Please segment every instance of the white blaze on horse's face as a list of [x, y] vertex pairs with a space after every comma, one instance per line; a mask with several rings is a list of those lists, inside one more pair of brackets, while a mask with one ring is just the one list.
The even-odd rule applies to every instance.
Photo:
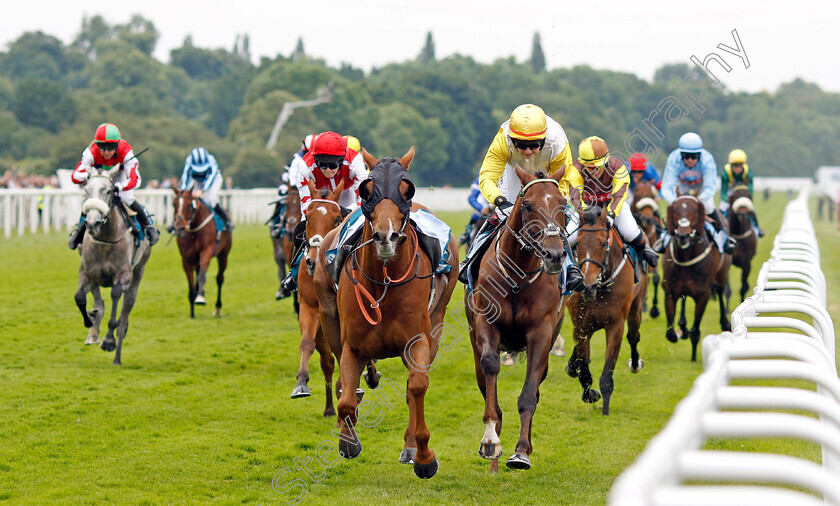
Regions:
[[389, 200], [382, 200], [371, 215], [370, 226], [371, 226], [372, 238], [376, 248], [376, 253], [379, 259], [385, 261], [389, 260], [396, 255], [397, 246], [400, 239], [403, 235], [402, 224], [402, 214], [394, 203]]
[[91, 231], [95, 233], [97, 228], [105, 221], [110, 211], [110, 204], [112, 192], [112, 183], [109, 177], [98, 175], [90, 177], [84, 187], [86, 197], [83, 206], [83, 211], [86, 215], [86, 224], [91, 227]]

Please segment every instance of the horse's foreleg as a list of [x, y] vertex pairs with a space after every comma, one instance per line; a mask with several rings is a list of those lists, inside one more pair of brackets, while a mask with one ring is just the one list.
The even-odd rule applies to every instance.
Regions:
[[92, 328], [93, 323], [86, 309], [86, 299], [88, 291], [90, 291], [90, 283], [87, 277], [83, 271], [80, 271], [78, 280], [77, 289], [74, 296], [75, 302], [83, 317], [83, 323], [86, 328]]
[[340, 429], [339, 440], [339, 452], [341, 456], [348, 459], [357, 457], [362, 452], [362, 446], [355, 429], [356, 423], [356, 408], [359, 402], [356, 393], [361, 373], [366, 364], [346, 342], [341, 352], [339, 374], [342, 387], [341, 394], [338, 404], [338, 421]]
[[729, 288], [728, 284], [718, 287], [720, 288], [712, 287], [717, 292], [718, 296], [720, 313], [720, 323], [722, 331], [730, 331], [731, 329], [729, 319], [728, 303], [730, 294], [728, 292]]
[[695, 314], [693, 326], [690, 333], [692, 348], [692, 355], [691, 360], [692, 362], [696, 361], [696, 357], [697, 345], [700, 339], [700, 324], [709, 299], [709, 293], [695, 299]]
[[609, 414], [609, 410], [611, 395], [614, 389], [614, 371], [620, 350], [622, 341], [625, 322], [624, 318], [619, 318], [608, 325], [605, 330], [606, 338], [605, 363], [601, 376], [599, 380], [599, 384], [603, 398], [602, 414], [605, 416]]
[[583, 402], [590, 403], [597, 402], [601, 397], [600, 391], [591, 389], [593, 381], [589, 367], [590, 359], [590, 341], [592, 333], [584, 331], [582, 325], [575, 326], [574, 336], [576, 343], [574, 354], [577, 361], [578, 379], [583, 390], [582, 397]]
[[748, 280], [751, 270], [751, 261], [747, 261], [745, 266], [742, 268], [741, 279], [741, 287], [740, 292], [741, 298], [741, 302], [743, 302], [749, 290], [749, 284]]
[[539, 387], [547, 375], [549, 354], [554, 326], [544, 324], [526, 336], [527, 342], [527, 369], [524, 384], [518, 399], [517, 406], [520, 417], [520, 436], [517, 442], [515, 452], [508, 460], [506, 466], [512, 469], [531, 469], [529, 457], [532, 451], [531, 434], [532, 421], [540, 396]]
[[194, 300], [196, 295], [194, 267], [188, 258], [185, 255], [182, 259], [182, 263], [188, 282], [188, 299], [190, 306], [190, 317], [194, 319]]
[[92, 324], [85, 344], [100, 344], [99, 334], [102, 318], [104, 317], [105, 305], [101, 295], [100, 287], [96, 286], [92, 286], [90, 291], [93, 299], [93, 309], [88, 313], [91, 318]]
[[676, 312], [677, 298], [664, 290], [664, 302], [667, 326], [666, 327], [666, 337], [668, 341], [675, 343], [679, 340], [673, 326]]
[[474, 354], [477, 382], [485, 400], [485, 407], [483, 418], [485, 429], [480, 442], [479, 455], [486, 459], [497, 460], [502, 454], [501, 442], [499, 437], [501, 430], [502, 415], [497, 396], [497, 379], [501, 366], [498, 349], [500, 338], [498, 331], [480, 319], [476, 319], [475, 337], [472, 341]]
[[226, 269], [228, 256], [228, 250], [220, 251], [217, 257], [218, 271], [216, 278], [217, 286], [217, 298], [214, 311], [211, 315], [220, 317], [221, 313], [222, 304], [221, 300], [222, 286], [224, 282], [224, 273]]
[[129, 316], [136, 302], [138, 293], [140, 280], [142, 277], [143, 270], [139, 270], [139, 276], [136, 272], [128, 288], [124, 293], [122, 306], [117, 328], [117, 344], [115, 357], [113, 363], [116, 365], [121, 365], [121, 352], [123, 341], [126, 336], [129, 322]]
[[414, 471], [417, 476], [424, 479], [433, 477], [438, 469], [438, 463], [434, 451], [430, 449], [428, 445], [430, 434], [425, 422], [424, 401], [429, 383], [428, 369], [431, 362], [431, 354], [429, 344], [429, 328], [422, 338], [414, 341], [405, 351], [404, 361], [409, 369], [407, 384], [407, 401], [409, 409], [409, 422], [406, 433], [413, 433], [413, 439], [417, 446], [417, 450], [414, 459]]
[[681, 309], [679, 322], [680, 332], [681, 330], [680, 338], [685, 339], [689, 338], [689, 333], [687, 327], [686, 309], [687, 297], [683, 296], [681, 302]]
[[299, 315], [299, 322], [301, 330], [301, 339], [299, 347], [300, 358], [299, 369], [296, 376], [297, 381], [290, 398], [309, 397], [311, 394], [308, 384], [309, 379], [308, 366], [308, 362], [316, 347], [316, 336], [319, 330], [318, 311], [307, 304], [304, 304]]
[[627, 320], [627, 332], [626, 337], [630, 347], [631, 357], [628, 361], [628, 367], [632, 373], [638, 373], [644, 366], [644, 362], [640, 357], [638, 350], [638, 344], [640, 341], [640, 328], [643, 316], [643, 312], [638, 299], [644, 299], [643, 295], [647, 295], [643, 292], [638, 294], [636, 299], [632, 302]]
[[199, 253], [199, 263], [196, 281], [197, 286], [196, 289], [197, 293], [195, 301], [196, 304], [202, 305], [206, 304], [205, 296], [206, 274], [213, 256], [213, 248], [206, 248]]
[[113, 285], [111, 289], [111, 301], [112, 305], [111, 310], [111, 315], [108, 324], [108, 330], [105, 338], [102, 342], [100, 346], [104, 351], [115, 351], [117, 344], [114, 336], [118, 323], [117, 313], [118, 313], [119, 302], [128, 284], [120, 280]]

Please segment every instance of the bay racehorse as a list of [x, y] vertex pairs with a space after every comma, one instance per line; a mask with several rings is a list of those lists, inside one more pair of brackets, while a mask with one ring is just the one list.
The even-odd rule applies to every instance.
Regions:
[[[634, 198], [632, 208], [632, 213], [638, 224], [647, 237], [649, 244], [654, 244], [658, 237], [658, 225], [661, 225], [661, 219], [657, 213], [658, 207], [653, 190], [652, 185], [641, 183], [636, 185], [633, 194]], [[652, 274], [653, 288], [653, 297], [652, 304], [649, 315], [653, 318], [659, 317], [660, 312], [658, 306], [658, 291], [661, 279], [658, 266], [647, 266], [648, 275]]]
[[502, 452], [500, 437], [502, 426], [502, 412], [498, 402], [497, 379], [500, 369], [499, 351], [527, 352], [527, 369], [525, 381], [517, 402], [521, 426], [514, 453], [505, 464], [511, 469], [530, 469], [532, 419], [539, 399], [539, 386], [547, 375], [549, 353], [553, 343], [561, 305], [561, 295], [557, 274], [561, 272], [565, 254], [566, 202], [558, 187], [565, 171], [561, 169], [548, 178], [542, 174], [532, 175], [516, 166], [516, 172], [522, 187], [501, 231], [492, 241], [480, 263], [480, 271], [473, 291], [465, 294], [465, 310], [468, 320], [478, 386], [485, 400], [483, 419], [485, 430], [480, 442], [479, 456], [491, 460], [491, 471], [496, 471]]
[[[631, 357], [627, 362], [632, 373], [638, 372], [645, 366], [638, 353], [639, 333], [648, 283], [647, 271], [643, 269], [636, 283], [634, 269], [619, 233], [607, 219], [608, 206], [590, 206], [581, 216], [576, 247], [576, 259], [584, 278], [584, 291], [573, 293], [567, 303], [574, 328], [575, 347], [566, 368], [567, 375], [578, 378], [583, 389], [582, 400], [588, 403], [596, 402], [603, 395], [603, 415], [608, 415], [614, 385], [613, 374], [620, 350], [626, 321], [627, 327], [627, 339], [631, 349]], [[606, 339], [605, 364], [599, 381], [600, 391], [591, 389], [592, 377], [589, 369], [590, 357], [590, 340], [594, 332], [605, 329]], [[640, 257], [636, 262], [645, 262]]]
[[206, 275], [211, 259], [216, 256], [218, 263], [218, 272], [216, 278], [218, 292], [213, 316], [221, 316], [221, 293], [228, 256], [232, 246], [232, 233], [227, 230], [217, 232], [214, 215], [203, 200], [193, 195], [191, 187], [181, 192], [177, 187], [173, 186], [176, 197], [173, 201], [175, 212], [173, 223], [174, 229], [189, 287], [188, 296], [190, 307], [190, 317], [194, 319], [194, 305], [206, 305], [205, 294]]
[[[729, 289], [728, 274], [732, 259], [730, 254], [721, 254], [714, 240], [710, 238], [705, 228], [706, 218], [703, 203], [692, 195], [681, 195], [668, 208], [666, 223], [667, 229], [672, 238], [663, 256], [663, 289], [667, 322], [666, 337], [670, 342], [677, 342], [678, 338], [673, 326], [678, 298], [683, 298], [683, 302], [680, 323], [683, 338], [690, 337], [692, 345], [692, 361], [696, 361], [696, 351], [700, 336], [700, 323], [713, 290], [719, 301], [720, 307], [720, 324], [723, 331], [730, 330], [727, 303]], [[695, 315], [693, 325], [690, 331], [685, 327], [685, 297], [691, 297], [695, 302]]]
[[[321, 322], [331, 346], [340, 346], [340, 381], [343, 386], [337, 408], [340, 428], [339, 451], [346, 458], [356, 458], [363, 448], [356, 432], [358, 398], [354, 394], [363, 368], [373, 359], [400, 357], [409, 371], [405, 396], [410, 411], [399, 463], [413, 464], [415, 475], [429, 479], [437, 473], [438, 462], [428, 443], [430, 436], [425, 420], [424, 399], [429, 383], [428, 374], [434, 364], [446, 309], [457, 279], [458, 253], [456, 243], [450, 232], [447, 245], [449, 271], [435, 274], [437, 267], [418, 243], [418, 233], [410, 217], [409, 210], [426, 210], [412, 201], [414, 186], [408, 178], [408, 168], [414, 156], [412, 147], [403, 157], [378, 160], [366, 151], [362, 153], [371, 175], [359, 187], [365, 219], [360, 244], [349, 253], [339, 276], [337, 290], [326, 268], [325, 246], [318, 254], [314, 282], [321, 306]], [[330, 244], [339, 230], [333, 230], [323, 241]]]
[[[274, 259], [278, 266], [278, 275], [280, 283], [286, 276], [286, 268], [291, 266], [294, 244], [294, 240], [293, 236], [295, 228], [301, 219], [300, 200], [299, 192], [296, 186], [292, 186], [285, 198], [285, 208], [279, 224], [281, 227], [280, 235], [276, 237], [272, 236]], [[298, 294], [294, 291], [293, 298], [295, 311], [299, 312]], [[282, 287], [280, 287], [275, 295], [276, 300], [282, 298]]]
[[343, 178], [333, 191], [317, 191], [313, 178], [309, 182], [311, 196], [318, 197], [311, 200], [306, 212], [306, 241], [304, 245], [304, 259], [298, 271], [299, 323], [301, 331], [300, 354], [300, 363], [296, 378], [297, 382], [291, 395], [292, 398], [310, 397], [308, 363], [316, 348], [320, 357], [320, 365], [325, 378], [326, 394], [325, 417], [335, 415], [332, 390], [332, 378], [335, 364], [332, 352], [320, 324], [320, 306], [313, 282], [313, 276], [318, 252], [325, 236], [342, 223], [342, 209], [338, 203], [339, 197], [345, 188]]
[[[131, 233], [128, 217], [119, 210], [120, 203], [113, 185], [113, 178], [121, 167], [117, 166], [108, 171], [99, 171], [90, 176], [84, 187], [85, 197], [83, 204], [87, 229], [80, 250], [81, 261], [75, 301], [82, 314], [85, 327], [90, 329], [85, 345], [99, 343], [99, 328], [104, 312], [104, 302], [100, 293], [100, 287], [111, 287], [112, 309], [106, 336], [99, 346], [106, 351], [116, 351], [113, 363], [121, 366], [121, 348], [127, 332], [129, 315], [136, 301], [138, 290], [151, 250], [148, 239], [138, 241]], [[86, 309], [87, 292], [92, 293], [94, 304], [90, 314]], [[121, 296], [123, 300], [119, 318], [117, 318], [117, 310]]]
[[728, 222], [730, 236], [736, 239], [736, 246], [732, 254], [732, 264], [741, 269], [741, 284], [740, 293], [742, 303], [749, 289], [748, 277], [751, 271], [751, 263], [757, 249], [757, 238], [751, 220], [751, 214], [755, 212], [751, 194], [748, 187], [744, 185], [735, 186], [729, 198], [730, 209], [729, 207]]

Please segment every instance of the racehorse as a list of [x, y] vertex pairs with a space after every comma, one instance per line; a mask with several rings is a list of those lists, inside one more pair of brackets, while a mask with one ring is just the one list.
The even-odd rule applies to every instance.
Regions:
[[[637, 347], [640, 339], [639, 331], [648, 282], [646, 270], [634, 283], [634, 269], [619, 233], [607, 220], [607, 208], [595, 205], [582, 212], [576, 247], [576, 259], [584, 278], [584, 288], [582, 293], [574, 292], [567, 303], [574, 328], [575, 347], [565, 370], [569, 376], [578, 378], [583, 389], [582, 400], [588, 403], [596, 402], [603, 395], [603, 415], [608, 415], [610, 400], [614, 385], [613, 373], [620, 349], [625, 325], [627, 321], [627, 339], [631, 349], [631, 357], [627, 363], [632, 373], [638, 373], [645, 364], [640, 358]], [[589, 369], [590, 355], [590, 340], [593, 333], [604, 328], [606, 335], [606, 347], [604, 368], [599, 381], [601, 392], [591, 389], [592, 377]]]
[[[682, 314], [679, 322], [683, 338], [690, 337], [692, 345], [692, 361], [696, 361], [696, 351], [700, 336], [700, 325], [708, 300], [714, 290], [720, 305], [720, 322], [722, 330], [726, 331], [730, 330], [727, 303], [729, 289], [728, 274], [732, 259], [730, 254], [721, 254], [714, 240], [709, 237], [705, 228], [706, 218], [703, 203], [692, 195], [680, 195], [668, 208], [666, 223], [667, 229], [672, 238], [663, 256], [663, 288], [667, 323], [666, 338], [672, 342], [676, 342], [678, 338], [673, 326], [676, 309], [677, 300], [683, 297]], [[695, 302], [695, 316], [693, 325], [689, 334], [686, 327], [685, 310], [685, 297], [691, 297]]]
[[[332, 347], [340, 347], [340, 380], [343, 387], [338, 404], [340, 433], [339, 453], [346, 458], [356, 458], [363, 448], [355, 430], [358, 400], [355, 393], [363, 367], [372, 359], [400, 356], [409, 370], [406, 393], [409, 410], [409, 422], [404, 435], [405, 443], [399, 459], [400, 463], [413, 464], [415, 474], [421, 478], [430, 478], [437, 473], [438, 462], [428, 443], [430, 435], [424, 417], [424, 397], [429, 384], [428, 373], [434, 365], [445, 312], [458, 275], [458, 253], [455, 241], [450, 231], [447, 244], [449, 271], [435, 274], [437, 267], [418, 243], [418, 233], [409, 217], [409, 209], [422, 210], [426, 208], [410, 203], [415, 191], [407, 172], [414, 155], [413, 147], [400, 158], [384, 158], [378, 160], [364, 149], [362, 154], [371, 174], [359, 187], [365, 219], [360, 244], [349, 253], [337, 281], [337, 292], [326, 266], [326, 248], [322, 246], [318, 254], [314, 282], [321, 306], [322, 327]], [[339, 230], [334, 230], [323, 241], [330, 245]]]
[[216, 277], [218, 292], [213, 316], [221, 316], [221, 292], [228, 256], [232, 246], [232, 233], [227, 230], [217, 232], [214, 215], [203, 200], [192, 195], [191, 187], [181, 192], [177, 187], [173, 186], [176, 197], [173, 201], [175, 212], [173, 224], [189, 287], [188, 296], [190, 307], [190, 317], [194, 319], [194, 305], [206, 305], [204, 294], [207, 271], [212, 258], [217, 256], [218, 266], [218, 273]]
[[305, 264], [298, 271], [298, 289], [300, 308], [298, 317], [301, 330], [300, 355], [300, 364], [297, 376], [297, 382], [292, 393], [291, 398], [308, 397], [311, 393], [308, 384], [309, 379], [308, 362], [316, 348], [320, 356], [320, 365], [325, 378], [326, 390], [326, 403], [324, 413], [324, 417], [335, 416], [332, 391], [332, 377], [334, 369], [334, 359], [329, 345], [320, 326], [320, 310], [318, 298], [313, 283], [313, 276], [318, 252], [324, 237], [332, 230], [342, 224], [342, 210], [338, 203], [339, 197], [344, 189], [344, 180], [340, 181], [335, 190], [319, 192], [315, 187], [314, 180], [309, 180], [310, 195], [322, 197], [311, 200], [306, 212], [307, 217], [306, 222]]
[[[108, 324], [108, 331], [100, 346], [105, 351], [116, 351], [113, 363], [121, 366], [121, 348], [127, 332], [129, 315], [136, 301], [138, 290], [151, 250], [148, 239], [136, 242], [126, 218], [119, 210], [120, 203], [113, 185], [113, 179], [119, 170], [118, 166], [106, 171], [98, 170], [90, 176], [84, 187], [86, 196], [83, 205], [87, 228], [80, 250], [81, 261], [75, 301], [82, 314], [85, 327], [90, 329], [85, 345], [99, 343], [99, 330], [104, 311], [104, 303], [100, 293], [100, 287], [111, 287], [112, 312]], [[94, 303], [90, 314], [86, 309], [86, 298], [88, 291], [92, 294]], [[124, 293], [122, 309], [117, 320], [117, 308]], [[115, 330], [118, 340], [114, 337]]]
[[751, 262], [756, 253], [757, 245], [757, 239], [750, 218], [751, 213], [755, 212], [751, 194], [748, 187], [744, 185], [735, 186], [729, 198], [730, 207], [728, 217], [730, 236], [736, 239], [736, 246], [732, 254], [732, 264], [741, 269], [741, 286], [740, 293], [742, 303], [749, 289], [748, 277], [751, 271]]
[[[649, 244], [654, 244], [658, 237], [657, 226], [657, 222], [661, 222], [660, 218], [655, 214], [658, 208], [651, 184], [637, 184], [633, 193], [634, 199], [632, 207], [632, 213], [642, 231], [646, 234]], [[650, 310], [650, 316], [654, 318], [658, 317], [660, 313], [658, 306], [658, 289], [661, 280], [658, 267], [648, 265], [648, 274], [652, 273], [653, 287], [653, 295], [652, 306]]]
[[[299, 192], [296, 186], [292, 186], [285, 198], [285, 207], [284, 214], [281, 220], [282, 231], [278, 237], [272, 237], [274, 259], [278, 266], [278, 276], [281, 283], [286, 276], [286, 268], [293, 260], [294, 237], [293, 236], [295, 228], [301, 219], [300, 202]], [[299, 304], [297, 291], [293, 293], [294, 306], [296, 313], [299, 313]], [[277, 299], [281, 298], [282, 288], [279, 288], [274, 297]]]
[[479, 456], [491, 460], [491, 471], [497, 470], [502, 451], [500, 438], [502, 415], [497, 393], [497, 378], [500, 368], [499, 350], [518, 352], [525, 350], [527, 354], [527, 369], [525, 382], [518, 400], [521, 428], [514, 454], [505, 463], [511, 469], [530, 469], [532, 419], [539, 399], [539, 386], [547, 375], [549, 352], [553, 343], [561, 305], [561, 295], [557, 274], [561, 272], [565, 254], [566, 202], [558, 188], [565, 171], [561, 169], [547, 178], [540, 172], [534, 177], [517, 166], [515, 170], [522, 187], [501, 231], [492, 241], [480, 263], [480, 271], [473, 291], [465, 294], [465, 310], [469, 324], [478, 386], [485, 400], [484, 419], [485, 430], [480, 442]]

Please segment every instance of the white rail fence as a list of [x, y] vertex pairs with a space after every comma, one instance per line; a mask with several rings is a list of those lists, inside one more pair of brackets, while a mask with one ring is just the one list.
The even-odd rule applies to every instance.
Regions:
[[[732, 332], [708, 336], [702, 341], [704, 370], [685, 399], [681, 401], [664, 429], [652, 439], [638, 459], [619, 476], [609, 495], [610, 506], [670, 505], [840, 505], [840, 383], [836, 370], [834, 325], [826, 309], [826, 282], [820, 267], [820, 254], [807, 208], [807, 189], [788, 205], [769, 260], [761, 268], [754, 294], [732, 312]], [[704, 450], [704, 443], [710, 439], [786, 438], [814, 443], [822, 449], [821, 463], [786, 455]], [[733, 386], [732, 382], [771, 379], [800, 380], [816, 384], [816, 390], [776, 386]]]
[[[14, 231], [18, 235], [65, 229], [75, 226], [80, 216], [83, 193], [80, 189], [65, 190], [49, 189], [0, 189], [0, 226], [5, 237], [10, 237]], [[269, 204], [278, 198], [276, 189], [265, 188], [242, 190], [220, 190], [221, 205], [228, 210], [234, 223], [264, 223], [270, 216], [274, 208]], [[417, 190], [414, 200], [438, 211], [461, 211], [469, 208], [468, 200], [469, 188], [452, 188], [432, 189], [426, 188]], [[160, 189], [152, 190], [135, 190], [135, 197], [149, 209], [158, 225], [168, 224], [173, 218], [172, 202], [174, 197], [173, 191]]]

